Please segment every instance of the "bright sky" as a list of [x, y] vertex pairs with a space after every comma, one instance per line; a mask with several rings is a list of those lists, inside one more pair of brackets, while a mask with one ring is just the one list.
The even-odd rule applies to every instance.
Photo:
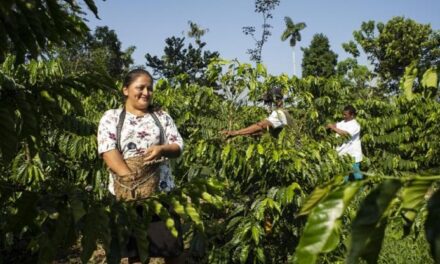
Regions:
[[[137, 47], [133, 56], [136, 64], [146, 65], [145, 53], [162, 56], [166, 38], [172, 36], [182, 36], [189, 29], [188, 20], [193, 21], [203, 28], [208, 28], [209, 32], [201, 39], [208, 43], [204, 48], [214, 51], [218, 51], [224, 59], [237, 59], [242, 62], [250, 62], [246, 49], [254, 47], [254, 43], [250, 36], [242, 34], [242, 26], [256, 26], [258, 36], [261, 32], [262, 16], [254, 12], [254, 0], [121, 0], [95, 0], [101, 20], [97, 20], [89, 14], [89, 26], [92, 30], [97, 26], [106, 26], [115, 30], [124, 48], [133, 45]], [[301, 33], [303, 40], [296, 45], [296, 69], [298, 76], [301, 71], [302, 52], [299, 47], [308, 47], [314, 34], [323, 33], [329, 38], [331, 47], [338, 55], [338, 60], [342, 60], [348, 56], [342, 48], [341, 44], [353, 39], [352, 32], [359, 29], [363, 21], [373, 20], [385, 22], [394, 16], [404, 16], [415, 20], [420, 23], [429, 23], [434, 30], [440, 30], [440, 0], [281, 0], [281, 4], [273, 12], [273, 19], [269, 22], [273, 27], [271, 36], [263, 49], [263, 62], [270, 73], [275, 74], [287, 73], [291, 75], [293, 71], [291, 49], [288, 42], [281, 42], [280, 37], [285, 28], [284, 17], [289, 15], [295, 23], [304, 22], [308, 25]]]

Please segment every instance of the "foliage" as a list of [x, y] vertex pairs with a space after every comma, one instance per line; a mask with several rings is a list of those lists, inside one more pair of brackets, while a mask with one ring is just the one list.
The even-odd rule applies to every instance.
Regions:
[[333, 52], [330, 48], [329, 40], [325, 35], [321, 34], [315, 34], [308, 48], [302, 48], [303, 53], [304, 52], [302, 64], [302, 76], [305, 77], [312, 75], [312, 76], [323, 77], [329, 77], [335, 74], [336, 72], [335, 68], [337, 63], [337, 54]]
[[281, 37], [281, 40], [284, 41], [288, 39], [289, 39], [289, 44], [291, 47], [295, 47], [297, 42], [301, 41], [301, 37], [300, 32], [302, 30], [307, 26], [304, 22], [300, 22], [296, 24], [294, 23], [290, 17], [285, 17], [284, 20], [285, 20], [286, 28]]
[[[55, 62], [40, 62], [32, 61], [15, 69], [11, 58], [2, 67], [2, 79], [14, 83], [6, 92], [17, 91], [19, 100], [15, 100], [2, 91], [2, 113], [16, 113], [16, 115], [4, 115], [16, 123], [3, 123], [2, 131], [11, 131], [19, 135], [14, 140], [2, 141], [1, 160], [5, 166], [1, 175], [1, 187], [2, 217], [0, 223], [3, 244], [0, 249], [8, 262], [14, 258], [13, 249], [29, 253], [22, 256], [28, 258], [26, 261], [44, 263], [50, 262], [82, 237], [82, 261], [87, 262], [98, 243], [103, 243], [109, 263], [119, 263], [120, 255], [117, 254], [125, 244], [130, 230], [133, 226], [140, 227], [135, 231], [142, 235], [152, 214], [156, 213], [165, 219], [171, 218], [162, 208], [164, 203], [172, 205], [185, 222], [190, 232], [203, 232], [204, 228], [200, 215], [201, 207], [212, 206], [219, 206], [221, 199], [217, 192], [222, 188], [215, 180], [196, 178], [181, 184], [179, 189], [171, 195], [159, 194], [143, 203], [146, 214], [140, 218], [136, 214], [134, 204], [122, 204], [109, 199], [104, 191], [108, 176], [101, 161], [96, 154], [96, 125], [102, 112], [109, 108], [116, 108], [119, 104], [119, 94], [111, 79], [101, 79], [105, 75], [94, 72], [92, 76], [83, 75], [73, 76], [63, 73], [59, 63]], [[147, 244], [141, 244], [142, 258], [147, 258]], [[28, 246], [24, 248], [16, 248], [23, 240]], [[14, 160], [8, 164], [7, 158]]]
[[[18, 48], [11, 45], [0, 68], [0, 104], [2, 140], [0, 146], [0, 241], [1, 262], [49, 263], [80, 240], [82, 248], [81, 259], [86, 263], [99, 242], [107, 252], [108, 263], [120, 263], [120, 250], [126, 243], [128, 234], [133, 227], [139, 235], [144, 234], [153, 213], [160, 215], [167, 223], [172, 232], [177, 232], [163, 204], [172, 205], [184, 222], [187, 234], [193, 234], [193, 241], [205, 231], [200, 213], [202, 207], [215, 208], [221, 206], [221, 198], [218, 194], [222, 187], [214, 178], [195, 178], [184, 182], [171, 195], [159, 194], [141, 204], [146, 213], [141, 216], [136, 215], [135, 204], [124, 204], [113, 201], [105, 192], [108, 175], [96, 151], [96, 125], [105, 110], [118, 107], [120, 103], [119, 89], [104, 67], [92, 67], [84, 71], [84, 62], [77, 68], [66, 62], [72, 50], [66, 49], [66, 57], [57, 55], [54, 49], [50, 59], [29, 60], [21, 64], [14, 55]], [[112, 32], [105, 29], [97, 35], [97, 45], [108, 43], [110, 47], [118, 48], [118, 41]], [[63, 33], [47, 31], [43, 32], [44, 44], [54, 37], [71, 37], [67, 27]], [[139, 248], [143, 261], [148, 257], [148, 244], [140, 238]], [[85, 38], [86, 31], [78, 32], [78, 41]], [[32, 45], [32, 39], [26, 39], [21, 45]], [[59, 20], [46, 17], [49, 24]], [[76, 26], [84, 25], [81, 19]], [[89, 6], [94, 2], [86, 1]], [[10, 18], [2, 15], [2, 19]], [[113, 60], [111, 66], [116, 66]]]
[[[185, 49], [182, 38], [170, 38], [164, 60], [150, 56], [163, 78], [155, 83], [155, 101], [173, 116], [185, 141], [185, 149], [182, 157], [171, 162], [178, 187], [170, 194], [159, 193], [137, 204], [116, 202], [106, 191], [108, 174], [96, 150], [96, 125], [105, 110], [120, 107], [120, 87], [102, 66], [118, 66], [111, 55], [88, 70], [68, 63], [67, 58], [75, 57], [75, 50], [65, 49], [66, 56], [53, 50], [38, 50], [37, 59], [21, 61], [19, 49], [8, 41], [0, 71], [0, 163], [0, 262], [51, 263], [75, 244], [81, 244], [81, 260], [87, 263], [99, 243], [104, 248], [108, 263], [119, 263], [128, 235], [134, 230], [138, 239], [142, 261], [148, 260], [148, 244], [146, 228], [153, 214], [161, 215], [173, 234], [177, 231], [164, 205], [170, 205], [181, 217], [191, 263], [308, 263], [346, 259], [348, 263], [358, 262], [360, 257], [370, 263], [380, 262], [383, 240], [387, 249], [387, 229], [389, 220], [403, 230], [402, 235], [416, 236], [424, 229], [434, 261], [439, 262], [439, 192], [438, 187], [440, 162], [438, 68], [422, 68], [418, 62], [409, 65], [399, 83], [402, 93], [384, 95], [376, 92], [381, 87], [369, 82], [370, 74], [359, 75], [357, 62], [352, 60], [341, 74], [329, 77], [310, 76], [300, 79], [284, 75], [272, 76], [262, 64], [252, 65], [219, 60], [217, 55], [208, 60], [202, 53], [203, 44]], [[357, 119], [362, 126], [365, 180], [345, 184], [343, 178], [351, 172], [351, 158], [339, 157], [333, 147], [343, 140], [335, 137], [324, 128], [325, 124], [340, 118], [341, 108], [350, 102], [359, 110]], [[283, 129], [277, 138], [268, 133], [256, 138], [242, 137], [227, 139], [219, 135], [219, 130], [243, 127], [266, 117], [267, 113], [256, 100], [275, 84], [290, 96], [285, 101], [286, 108], [295, 120], [295, 127]], [[118, 41], [111, 31], [105, 30], [95, 38], [98, 44], [108, 43], [108, 50], [118, 54]], [[43, 42], [47, 44], [55, 33], [47, 31]], [[97, 60], [99, 52], [91, 48], [92, 61]], [[24, 47], [32, 45], [32, 40], [23, 40]], [[143, 207], [143, 215], [136, 212], [138, 206]], [[265, 13], [273, 9], [256, 9]], [[84, 31], [77, 39], [87, 37]], [[43, 54], [52, 54], [49, 60]]]
[[128, 71], [133, 61], [131, 56], [135, 49], [133, 46], [129, 47], [124, 51], [121, 50], [121, 44], [114, 30], [110, 30], [107, 26], [96, 28], [93, 34], [88, 33], [86, 38], [72, 47], [66, 46], [62, 47], [58, 47], [48, 56], [60, 59], [64, 70], [68, 72], [77, 72], [90, 71], [90, 69], [96, 69], [99, 71], [106, 72], [115, 80], [120, 80]]
[[[10, 52], [16, 57], [16, 63], [22, 63], [28, 58], [36, 58], [43, 52], [47, 51], [55, 44], [65, 44], [70, 45], [74, 44], [77, 39], [82, 38], [88, 29], [81, 17], [83, 12], [80, 4], [75, 1], [70, 1], [66, 0], [60, 1], [53, 0], [37, 1], [20, 1], [1, 1], [0, 6], [0, 62], [4, 61]], [[84, 0], [85, 4], [93, 13], [98, 19], [98, 12], [93, 0]]]
[[304, 29], [307, 25], [303, 22], [300, 22], [296, 24], [294, 23], [293, 22], [291, 18], [286, 16], [284, 19], [286, 25], [286, 29], [283, 32], [281, 36], [281, 40], [285, 42], [288, 38], [289, 40], [289, 44], [292, 48], [293, 62], [293, 66], [294, 71], [293, 72], [295, 76], [296, 72], [295, 65], [296, 64], [295, 59], [295, 52], [294, 48], [295, 48], [297, 42], [301, 41], [301, 36], [300, 31]]
[[190, 29], [187, 33], [187, 36], [191, 38], [195, 38], [195, 40], [196, 44], [200, 45], [201, 43], [201, 37], [205, 35], [209, 30], [210, 29], [204, 29], [194, 22], [190, 21], [188, 21], [189, 27], [190, 25]]
[[118, 38], [114, 30], [111, 30], [106, 26], [102, 27], [97, 27], [93, 35], [88, 40], [90, 46], [92, 50], [104, 49], [105, 58], [106, 64], [106, 71], [112, 76], [123, 78], [122, 77], [127, 72], [129, 67], [133, 62], [131, 55], [136, 48], [133, 46], [129, 47], [124, 51], [121, 50], [121, 43]]
[[375, 67], [375, 71], [393, 92], [398, 89], [398, 79], [403, 75], [405, 67], [409, 66], [414, 61], [419, 61], [418, 67], [424, 71], [433, 66], [438, 66], [439, 61], [440, 43], [439, 33], [432, 31], [430, 24], [420, 24], [411, 19], [406, 19], [403, 17], [394, 17], [385, 24], [381, 22], [377, 23], [370, 21], [362, 23], [361, 29], [353, 33], [355, 39], [366, 53], [370, 61]]
[[[348, 247], [347, 263], [358, 263], [359, 257], [370, 263], [377, 263], [384, 238], [387, 222], [390, 217], [401, 217], [405, 234], [413, 230], [418, 233], [415, 221], [424, 221], [423, 210], [426, 200], [427, 194], [432, 187], [433, 183], [439, 180], [438, 169], [439, 165], [437, 139], [438, 122], [429, 121], [439, 118], [440, 105], [437, 100], [437, 91], [438, 83], [436, 70], [428, 70], [419, 81], [415, 82], [417, 78], [414, 68], [408, 67], [407, 74], [402, 78], [401, 87], [405, 92], [400, 96], [388, 99], [389, 103], [381, 104], [376, 100], [357, 100], [359, 115], [364, 117], [358, 119], [363, 128], [363, 148], [368, 157], [369, 176], [366, 180], [356, 183], [362, 185], [369, 189], [373, 187], [361, 204], [351, 226], [351, 242]], [[336, 182], [328, 182], [325, 186], [315, 190], [306, 203], [303, 211], [310, 215], [302, 237], [296, 250], [298, 259], [310, 263], [315, 263], [318, 255], [335, 249], [335, 246], [328, 248], [327, 244], [334, 245], [336, 239], [341, 236], [340, 232], [332, 233], [336, 224], [344, 218], [341, 212], [341, 203], [336, 203], [340, 197], [341, 190], [348, 192], [353, 184], [340, 185]], [[434, 208], [428, 206], [428, 211], [432, 218], [426, 218], [425, 227], [427, 234], [427, 239], [430, 244], [433, 257], [437, 261], [435, 236], [437, 236], [433, 222], [436, 217]], [[317, 228], [317, 224], [312, 225], [317, 217], [331, 219], [324, 230], [312, 229]], [[436, 193], [430, 199], [429, 205], [435, 203]], [[346, 209], [350, 202], [347, 198], [342, 204]], [[326, 237], [330, 232], [332, 237]], [[317, 203], [316, 197], [320, 197]]]
[[342, 46], [344, 50], [348, 53], [349, 53], [355, 58], [359, 57], [360, 53], [355, 42], [354, 41], [350, 41], [347, 43], [343, 43]]
[[146, 66], [153, 68], [153, 75], [163, 78], [172, 79], [175, 77], [183, 74], [188, 78], [190, 82], [197, 83], [203, 85], [212, 85], [203, 74], [211, 61], [215, 60], [219, 57], [219, 53], [203, 50], [206, 44], [203, 42], [198, 42], [196, 48], [190, 43], [186, 48], [184, 42], [186, 38], [172, 37], [165, 40], [166, 45], [164, 49], [164, 54], [161, 58], [148, 54], [144, 55], [147, 61]]
[[267, 41], [271, 34], [270, 29], [273, 27], [269, 24], [269, 20], [273, 18], [272, 11], [280, 4], [280, 0], [255, 0], [255, 12], [262, 14], [263, 18], [263, 24], [261, 25], [262, 29], [260, 38], [256, 38], [256, 30], [254, 26], [246, 26], [242, 28], [244, 34], [251, 36], [255, 43], [255, 48], [246, 50], [250, 56], [250, 60], [256, 62], [257, 64], [262, 62], [262, 50], [264, 45]]

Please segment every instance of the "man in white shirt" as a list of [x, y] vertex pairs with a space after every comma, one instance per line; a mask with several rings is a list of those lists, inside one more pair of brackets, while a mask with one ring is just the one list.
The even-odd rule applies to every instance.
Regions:
[[275, 87], [265, 94], [262, 99], [266, 105], [270, 105], [273, 103], [276, 107], [267, 118], [249, 126], [245, 128], [237, 130], [229, 130], [221, 131], [222, 134], [229, 137], [233, 137], [241, 135], [258, 135], [266, 131], [271, 131], [274, 136], [278, 136], [281, 131], [283, 127], [292, 125], [293, 121], [289, 114], [284, 110], [282, 109], [283, 105], [283, 96], [281, 88]]
[[355, 119], [356, 114], [356, 110], [352, 105], [348, 105], [343, 109], [343, 114], [344, 120], [339, 122], [335, 124], [328, 124], [326, 127], [338, 134], [338, 136], [345, 136], [349, 138], [348, 140], [341, 145], [337, 147], [337, 151], [340, 156], [349, 155], [354, 159], [353, 168], [353, 175], [355, 180], [361, 180], [363, 176], [360, 170], [360, 163], [363, 157], [362, 150], [361, 146], [360, 133], [361, 128], [359, 124]]

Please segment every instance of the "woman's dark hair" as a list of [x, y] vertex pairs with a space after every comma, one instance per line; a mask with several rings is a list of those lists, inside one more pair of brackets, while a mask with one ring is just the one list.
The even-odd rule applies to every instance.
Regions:
[[[123, 81], [123, 88], [125, 87], [129, 87], [139, 76], [146, 75], [154, 82], [154, 80], [152, 76], [148, 71], [141, 68], [137, 68], [128, 72], [125, 77]], [[161, 109], [160, 106], [154, 105], [156, 104], [151, 103], [148, 107], [148, 111], [157, 111]], [[124, 95], [124, 102], [126, 98]]]
[[346, 112], [346, 111], [350, 113], [352, 115], [356, 115], [357, 113], [355, 108], [351, 105], [348, 105], [344, 107], [343, 111]]
[[141, 68], [137, 68], [132, 70], [127, 73], [123, 81], [123, 87], [127, 87], [133, 82], [140, 76], [143, 75], [147, 75], [153, 82], [154, 80], [152, 76], [148, 71]]

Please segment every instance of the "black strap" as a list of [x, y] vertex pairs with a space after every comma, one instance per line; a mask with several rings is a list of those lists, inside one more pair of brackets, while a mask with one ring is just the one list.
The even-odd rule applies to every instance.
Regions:
[[[122, 153], [121, 142], [121, 133], [126, 114], [126, 112], [125, 108], [123, 108], [119, 116], [118, 125], [117, 123], [116, 132], [117, 149]], [[163, 145], [165, 142], [165, 134], [164, 129], [158, 118], [154, 112], [150, 112], [149, 114], [151, 115], [154, 120], [156, 125], [159, 127], [160, 133], [159, 145]]]
[[123, 108], [119, 116], [118, 125], [117, 123], [116, 132], [117, 147], [118, 151], [122, 153], [121, 142], [121, 133], [122, 129], [126, 114], [126, 112], [125, 108]]
[[163, 145], [165, 142], [165, 136], [164, 129], [158, 118], [154, 112], [150, 112], [150, 113], [156, 124], [159, 128], [160, 132], [160, 138], [159, 145]]

